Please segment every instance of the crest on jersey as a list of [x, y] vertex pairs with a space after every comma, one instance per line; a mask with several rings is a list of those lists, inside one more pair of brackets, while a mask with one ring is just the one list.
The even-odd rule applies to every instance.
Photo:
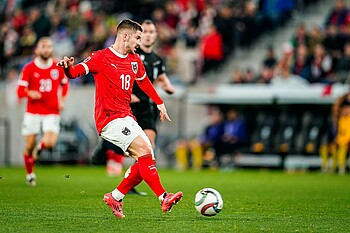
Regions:
[[59, 76], [59, 71], [57, 69], [53, 69], [50, 71], [50, 75], [53, 80], [57, 80]]
[[135, 74], [137, 73], [138, 69], [138, 63], [136, 62], [131, 62], [132, 69]]
[[130, 128], [129, 130], [127, 127], [125, 127], [122, 129], [122, 133], [127, 136], [131, 134]]

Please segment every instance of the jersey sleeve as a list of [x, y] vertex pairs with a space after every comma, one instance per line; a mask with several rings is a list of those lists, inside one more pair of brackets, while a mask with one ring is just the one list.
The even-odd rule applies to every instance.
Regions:
[[155, 89], [153, 85], [147, 76], [147, 75], [144, 76], [146, 77], [140, 80], [137, 80], [137, 83], [143, 92], [144, 91], [152, 100], [152, 101], [158, 105], [163, 103], [163, 101], [161, 97], [159, 95]]
[[22, 98], [27, 96], [27, 89], [29, 85], [30, 75], [30, 71], [28, 66], [25, 66], [22, 71], [20, 75], [19, 82], [18, 80], [17, 93], [18, 98]]

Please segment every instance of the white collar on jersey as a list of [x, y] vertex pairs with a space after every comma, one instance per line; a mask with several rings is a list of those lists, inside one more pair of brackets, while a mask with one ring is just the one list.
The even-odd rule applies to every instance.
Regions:
[[121, 58], [126, 58], [128, 54], [126, 54], [124, 55], [119, 53], [111, 46], [108, 48], [117, 56]]
[[46, 69], [52, 66], [53, 63], [53, 59], [51, 58], [49, 58], [47, 63], [42, 63], [39, 58], [40, 57], [36, 57], [34, 60], [34, 64], [41, 69]]

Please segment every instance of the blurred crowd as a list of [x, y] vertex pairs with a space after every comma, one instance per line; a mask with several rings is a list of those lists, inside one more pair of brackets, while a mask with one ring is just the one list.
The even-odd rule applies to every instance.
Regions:
[[176, 160], [178, 169], [182, 170], [191, 167], [194, 169], [198, 170], [202, 168], [233, 167], [234, 165], [234, 158], [240, 154], [242, 148], [247, 147], [249, 143], [249, 131], [245, 119], [237, 109], [233, 107], [226, 109], [221, 109], [217, 106], [210, 106], [208, 109], [208, 115], [209, 121], [201, 134], [190, 139], [189, 140], [183, 139], [178, 140], [175, 151]]
[[[202, 74], [210, 70], [219, 68], [228, 57], [233, 54], [237, 46], [248, 46], [262, 34], [282, 26], [291, 16], [294, 10], [302, 10], [304, 6], [318, 0], [175, 0], [164, 1], [156, 0], [145, 1], [137, 0], [122, 1], [116, 0], [51, 0], [47, 1], [39, 0], [0, 0], [0, 80], [4, 80], [10, 68], [21, 69], [25, 63], [32, 58], [33, 47], [38, 39], [43, 36], [49, 36], [53, 39], [55, 56], [58, 60], [64, 55], [75, 56], [77, 61], [83, 60], [91, 51], [112, 45], [115, 35], [115, 27], [120, 20], [127, 17], [140, 22], [144, 19], [151, 19], [156, 22], [159, 38], [157, 44], [157, 52], [166, 59], [169, 75], [175, 74], [183, 83], [193, 83]], [[73, 81], [79, 84], [94, 83], [91, 76]]]
[[290, 41], [283, 44], [280, 53], [280, 57], [277, 56], [276, 45], [272, 44], [267, 47], [265, 58], [261, 61], [260, 70], [256, 72], [251, 68], [245, 68], [237, 67], [232, 71], [230, 83], [252, 83], [277, 84], [282, 85], [286, 84], [297, 85], [305, 85], [315, 83], [332, 84], [336, 82], [349, 83], [350, 59], [350, 14], [349, 7], [344, 0], [336, 0], [333, 7], [329, 12], [324, 20], [323, 24], [313, 26], [309, 28], [303, 23], [297, 25]]

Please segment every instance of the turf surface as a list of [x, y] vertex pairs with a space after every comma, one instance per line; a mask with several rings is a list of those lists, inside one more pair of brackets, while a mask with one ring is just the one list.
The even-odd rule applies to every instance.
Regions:
[[[104, 167], [49, 166], [38, 166], [36, 170], [38, 186], [34, 187], [28, 187], [25, 182], [24, 169], [0, 167], [0, 232], [159, 232], [338, 232], [350, 232], [350, 176], [329, 175], [316, 172], [293, 174], [289, 174], [278, 171], [250, 170], [243, 170], [231, 172], [209, 171], [193, 172], [195, 171], [178, 172], [171, 170], [159, 170], [164, 185], [169, 191], [174, 192], [180, 190], [184, 192], [184, 198], [169, 214], [162, 213], [158, 201], [147, 186], [143, 183], [138, 186], [138, 190], [148, 192], [148, 196], [127, 195], [124, 201], [124, 209], [125, 219], [117, 219], [102, 200], [104, 194], [112, 190], [119, 182], [121, 178], [106, 177]], [[202, 217], [194, 208], [194, 194], [203, 187], [211, 187], [216, 189], [222, 194], [224, 201], [224, 208], [216, 217]]]

